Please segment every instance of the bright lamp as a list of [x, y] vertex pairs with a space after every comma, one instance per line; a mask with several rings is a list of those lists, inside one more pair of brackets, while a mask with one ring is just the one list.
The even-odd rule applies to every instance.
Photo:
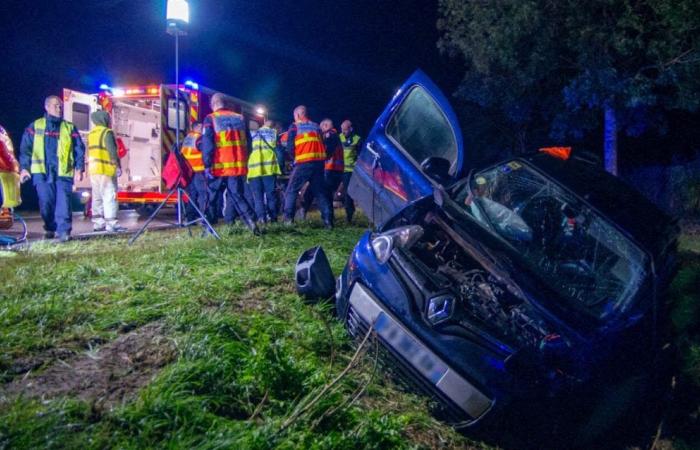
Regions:
[[173, 22], [179, 24], [189, 24], [189, 6], [187, 0], [168, 0], [167, 3], [166, 18], [169, 23]]

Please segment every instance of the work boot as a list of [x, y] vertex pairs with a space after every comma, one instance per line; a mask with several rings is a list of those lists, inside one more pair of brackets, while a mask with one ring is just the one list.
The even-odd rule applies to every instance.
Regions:
[[55, 232], [53, 231], [45, 231], [44, 235], [44, 239], [53, 239], [55, 236]]
[[328, 230], [332, 230], [333, 229], [333, 225], [332, 221], [324, 221], [324, 228]]
[[68, 242], [71, 239], [70, 234], [66, 233], [62, 233], [57, 235], [57, 240], [60, 243], [64, 243]]

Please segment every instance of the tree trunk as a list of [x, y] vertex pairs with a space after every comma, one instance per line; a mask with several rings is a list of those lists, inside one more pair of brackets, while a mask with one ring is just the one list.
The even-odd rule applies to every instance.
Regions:
[[616, 176], [618, 175], [618, 163], [617, 140], [617, 133], [618, 129], [617, 122], [617, 116], [615, 108], [610, 104], [606, 104], [604, 108], [604, 162], [605, 170]]

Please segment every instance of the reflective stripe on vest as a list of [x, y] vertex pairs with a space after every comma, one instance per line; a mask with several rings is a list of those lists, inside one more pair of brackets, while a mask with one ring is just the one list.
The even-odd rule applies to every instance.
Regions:
[[[333, 152], [331, 156], [326, 162], [324, 166], [324, 170], [329, 171], [344, 172], [344, 150], [342, 146], [338, 140], [336, 147]], [[332, 129], [329, 134], [333, 135], [338, 136], [336, 129]]]
[[214, 131], [214, 139], [216, 148], [212, 168], [212, 174], [217, 177], [234, 176], [242, 176], [247, 174], [247, 155], [245, 137], [245, 127], [243, 116], [237, 113], [226, 110], [214, 111], [211, 115]]
[[[73, 166], [73, 145], [71, 135], [73, 124], [62, 120], [59, 127], [60, 131], [57, 145], [58, 167], [58, 171], [57, 175], [60, 177], [73, 177], [74, 173]], [[33, 147], [31, 161], [30, 172], [38, 174], [46, 174], [46, 167], [45, 142], [46, 118], [39, 118], [34, 123], [34, 129], [35, 133], [33, 141]]]
[[202, 172], [204, 171], [205, 167], [203, 162], [202, 153], [197, 147], [197, 143], [202, 134], [192, 130], [184, 139], [181, 153], [188, 162], [195, 173]]
[[319, 161], [325, 161], [326, 157], [325, 148], [320, 136], [321, 132], [319, 127], [316, 123], [308, 121], [308, 122], [296, 122], [297, 132], [294, 142], [295, 150], [295, 164], [305, 163]]
[[262, 127], [252, 136], [252, 150], [248, 162], [248, 179], [264, 176], [278, 175], [281, 174], [275, 151], [277, 136], [275, 129], [267, 127]]
[[357, 148], [360, 140], [360, 136], [356, 134], [352, 134], [349, 136], [345, 136], [342, 132], [339, 136], [343, 146], [344, 154], [344, 172], [352, 172], [354, 168], [357, 158], [358, 149]]
[[112, 177], [116, 175], [117, 166], [117, 162], [113, 160], [106, 146], [106, 135], [110, 130], [107, 126], [98, 125], [93, 128], [88, 135], [88, 162], [90, 175], [104, 175]]

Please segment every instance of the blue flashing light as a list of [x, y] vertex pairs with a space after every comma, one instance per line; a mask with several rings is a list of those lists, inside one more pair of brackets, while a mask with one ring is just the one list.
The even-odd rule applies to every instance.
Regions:
[[185, 81], [185, 86], [188, 86], [195, 90], [198, 90], [199, 86], [198, 83], [194, 82], [190, 80]]
[[104, 83], [102, 83], [99, 87], [100, 90], [110, 90], [110, 86]]

